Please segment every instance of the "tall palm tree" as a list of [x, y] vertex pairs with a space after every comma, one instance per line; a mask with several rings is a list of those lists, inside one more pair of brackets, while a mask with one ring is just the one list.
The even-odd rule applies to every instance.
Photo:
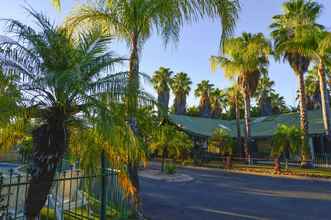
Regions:
[[226, 100], [224, 99], [226, 98], [225, 93], [223, 90], [216, 88], [211, 93], [211, 98], [210, 96], [211, 102], [211, 117], [214, 118], [220, 118], [225, 105]]
[[251, 97], [253, 96], [262, 73], [266, 73], [266, 69], [268, 64], [268, 57], [271, 51], [270, 43], [267, 40], [262, 33], [255, 34], [243, 33], [242, 36], [229, 39], [224, 42], [224, 57], [211, 57], [212, 70], [215, 71], [218, 64], [222, 68], [226, 77], [232, 79], [237, 79], [244, 99], [245, 121], [245, 130], [244, 128], [245, 141], [244, 145], [246, 158], [250, 161], [251, 151], [250, 153], [251, 131], [251, 118], [250, 114], [251, 106]]
[[255, 97], [260, 109], [261, 116], [267, 116], [272, 114], [273, 113], [272, 110], [271, 95], [274, 91], [275, 92], [273, 88], [274, 84], [274, 81], [270, 80], [270, 78], [266, 75], [264, 75], [259, 81], [255, 94]]
[[242, 102], [242, 98], [240, 89], [238, 85], [236, 84], [232, 86], [228, 88], [226, 92], [227, 102], [231, 105], [230, 110], [233, 109], [235, 110], [235, 114], [237, 139], [237, 144], [240, 148], [241, 150], [240, 154], [244, 157], [245, 151], [242, 147], [241, 133], [240, 112], [240, 107]]
[[200, 98], [199, 106], [200, 114], [201, 117], [210, 117], [211, 115], [211, 94], [213, 90], [214, 85], [212, 84], [207, 80], [204, 80], [197, 84], [197, 87], [195, 91], [195, 96]]
[[[144, 44], [149, 38], [154, 31], [161, 36], [166, 44], [170, 39], [179, 40], [179, 31], [185, 21], [193, 22], [205, 17], [214, 18], [220, 18], [222, 27], [221, 45], [225, 38], [232, 34], [240, 7], [238, 0], [209, 0], [199, 1], [195, 0], [191, 1], [173, 0], [166, 1], [152, 0], [98, 0], [92, 4], [88, 4], [77, 8], [67, 20], [67, 25], [73, 28], [82, 25], [101, 25], [104, 31], [116, 35], [120, 40], [124, 40], [130, 49], [129, 66], [129, 74], [127, 104], [129, 119], [132, 129], [138, 134], [137, 124], [135, 114], [137, 111], [137, 93], [139, 86], [139, 52], [141, 52]], [[133, 161], [129, 165], [128, 170], [137, 189], [136, 202], [136, 207], [140, 206], [139, 195], [138, 161]]]
[[[0, 43], [0, 60], [6, 75], [16, 75], [15, 84], [24, 98], [24, 107], [27, 113], [22, 114], [28, 122], [33, 119], [35, 127], [32, 132], [33, 142], [33, 158], [31, 170], [31, 178], [25, 205], [25, 212], [29, 220], [37, 217], [47, 198], [57, 166], [60, 162], [68, 148], [72, 128], [83, 130], [82, 126], [86, 123], [81, 115], [88, 115], [99, 109], [106, 109], [99, 97], [103, 94], [118, 94], [122, 92], [126, 75], [121, 73], [113, 75], [102, 76], [101, 72], [110, 73], [114, 65], [122, 61], [122, 59], [115, 57], [109, 49], [111, 39], [100, 34], [99, 30], [83, 32], [75, 38], [70, 38], [65, 28], [55, 26], [42, 14], [29, 10], [30, 15], [36, 20], [38, 29], [35, 29], [16, 20], [7, 19], [8, 29], [14, 39], [3, 37]], [[107, 118], [107, 122], [112, 123], [113, 119]], [[108, 96], [117, 101], [116, 96]]]
[[[305, 78], [305, 82], [306, 102], [306, 106], [308, 110], [319, 109], [321, 106], [321, 101], [320, 88], [319, 77], [317, 71], [318, 71], [316, 67], [315, 67], [307, 71], [307, 73]], [[299, 97], [299, 92], [298, 95]]]
[[276, 92], [272, 92], [270, 95], [271, 104], [272, 108], [272, 113], [275, 114], [285, 113], [290, 112], [290, 110], [288, 106], [287, 106], [283, 96], [281, 96], [277, 93]]
[[190, 79], [187, 73], [181, 72], [179, 72], [172, 78], [170, 86], [175, 96], [174, 103], [175, 114], [181, 114], [181, 115], [186, 113], [186, 103], [187, 95], [190, 93], [192, 81]]
[[164, 111], [166, 115], [168, 111], [169, 100], [170, 94], [170, 88], [171, 76], [173, 72], [168, 68], [160, 67], [159, 70], [155, 71], [153, 76], [152, 78], [152, 82], [156, 91], [157, 91], [158, 97], [158, 103], [160, 106], [159, 110], [159, 114], [163, 113]]
[[283, 4], [283, 13], [273, 17], [273, 22], [270, 26], [272, 30], [271, 36], [274, 40], [275, 54], [276, 59], [280, 59], [282, 58], [288, 62], [298, 78], [299, 85], [300, 115], [300, 126], [303, 131], [301, 155], [302, 157], [303, 165], [307, 164], [310, 159], [310, 153], [308, 149], [308, 123], [306, 107], [306, 101], [304, 81], [304, 74], [306, 73], [310, 63], [310, 59], [306, 51], [311, 49], [313, 40], [311, 37], [307, 37], [307, 30], [309, 33], [313, 29], [322, 27], [316, 23], [316, 21], [321, 12], [322, 7], [318, 2], [307, 0], [291, 0]]
[[[325, 127], [325, 134], [330, 141], [331, 139], [331, 121], [330, 116], [331, 118], [330, 99], [329, 92], [327, 87], [326, 70], [327, 66], [330, 65], [331, 49], [331, 33], [323, 30], [322, 28], [317, 27], [317, 28], [313, 26], [309, 32], [308, 30], [308, 37], [314, 38], [315, 42], [314, 47], [308, 52], [312, 60], [316, 65], [317, 70], [317, 74], [319, 83], [320, 99], [322, 110], [324, 129]], [[315, 73], [316, 75], [316, 70]]]

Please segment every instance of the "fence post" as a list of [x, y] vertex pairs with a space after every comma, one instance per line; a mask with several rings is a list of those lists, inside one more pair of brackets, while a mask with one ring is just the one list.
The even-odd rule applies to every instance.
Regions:
[[101, 199], [100, 216], [100, 220], [106, 220], [106, 164], [105, 151], [103, 150], [101, 154]]
[[5, 199], [3, 194], [2, 193], [3, 177], [2, 173], [0, 173], [0, 219], [4, 218], [4, 215], [6, 207], [3, 203], [5, 202]]

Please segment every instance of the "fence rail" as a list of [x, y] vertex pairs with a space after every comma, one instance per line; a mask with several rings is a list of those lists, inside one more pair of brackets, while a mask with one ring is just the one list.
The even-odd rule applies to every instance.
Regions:
[[[97, 171], [92, 175], [87, 174], [80, 170], [72, 168], [69, 170], [58, 172], [52, 183], [52, 187], [49, 193], [45, 204], [40, 214], [39, 219], [44, 220], [49, 220], [96, 219], [126, 219], [129, 214], [129, 203], [124, 191], [119, 185], [118, 172], [110, 169], [105, 169]], [[30, 177], [27, 173], [23, 174], [10, 169], [9, 173], [0, 174], [0, 220], [17, 220], [24, 219], [24, 206], [29, 186]]]
[[[321, 154], [315, 154], [312, 161], [314, 167], [321, 168], [331, 168], [331, 154], [328, 154], [325, 153]], [[212, 161], [222, 161], [226, 158], [224, 156], [213, 154], [208, 153], [204, 155], [203, 154], [202, 161], [200, 162], [204, 163]], [[259, 157], [254, 155], [250, 158], [253, 164], [257, 163], [260, 164], [273, 164], [274, 162], [272, 158], [270, 157]], [[242, 157], [232, 157], [232, 161], [239, 163], [247, 163], [247, 159]], [[292, 158], [288, 160], [289, 165], [294, 166], [300, 166], [300, 160]], [[281, 157], [281, 162], [285, 162], [285, 158]]]

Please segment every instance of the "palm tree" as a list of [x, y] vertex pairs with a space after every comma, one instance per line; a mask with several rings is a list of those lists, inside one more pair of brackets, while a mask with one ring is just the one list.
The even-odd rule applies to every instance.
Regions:
[[[89, 4], [77, 8], [67, 20], [67, 26], [74, 28], [81, 25], [100, 25], [104, 31], [116, 35], [120, 40], [124, 40], [130, 48], [129, 67], [127, 105], [129, 121], [133, 130], [138, 134], [137, 124], [135, 114], [137, 111], [137, 97], [139, 85], [139, 52], [141, 52], [144, 44], [155, 30], [161, 36], [166, 44], [170, 39], [179, 40], [179, 31], [185, 21], [193, 22], [205, 17], [214, 18], [220, 18], [222, 26], [221, 44], [233, 31], [240, 7], [238, 0], [215, 0], [193, 1], [172, 0], [168, 1], [148, 0], [97, 0], [93, 5]], [[128, 170], [137, 189], [136, 202], [135, 201], [138, 210], [140, 205], [139, 196], [138, 161], [132, 161], [129, 165]]]
[[310, 153], [308, 149], [308, 124], [306, 106], [306, 99], [304, 81], [304, 74], [306, 73], [310, 63], [310, 59], [306, 51], [311, 49], [313, 46], [313, 39], [308, 34], [313, 29], [320, 28], [321, 26], [315, 23], [321, 12], [322, 6], [316, 2], [308, 0], [291, 0], [283, 4], [283, 14], [277, 15], [273, 17], [273, 22], [270, 26], [272, 30], [271, 36], [274, 40], [275, 54], [276, 59], [282, 58], [288, 62], [298, 78], [299, 85], [300, 113], [300, 126], [303, 131], [301, 155], [303, 161], [302, 165], [306, 165], [310, 159]]
[[[99, 109], [108, 112], [99, 97], [102, 95], [123, 93], [122, 89], [125, 85], [126, 74], [120, 74], [101, 76], [101, 72], [108, 73], [116, 63], [120, 63], [123, 59], [115, 57], [109, 49], [111, 38], [102, 36], [99, 30], [83, 32], [75, 38], [70, 38], [65, 28], [55, 26], [42, 14], [29, 10], [30, 15], [35, 19], [39, 29], [35, 29], [16, 20], [7, 19], [8, 31], [13, 35], [14, 39], [2, 38], [0, 45], [0, 60], [6, 75], [14, 74], [17, 78], [14, 82], [24, 98], [25, 120], [33, 119], [35, 127], [32, 132], [33, 142], [33, 161], [31, 169], [31, 178], [25, 205], [25, 212], [29, 220], [37, 217], [47, 198], [57, 166], [60, 162], [68, 148], [69, 141], [72, 137], [71, 129], [85, 130], [87, 123], [82, 116], [89, 115]], [[107, 95], [113, 101], [118, 100], [116, 96]], [[110, 124], [114, 121], [109, 117], [106, 121]]]
[[220, 89], [217, 88], [213, 90], [210, 95], [211, 103], [211, 117], [214, 118], [220, 118], [226, 101], [225, 98], [225, 92]]
[[192, 82], [188, 76], [187, 73], [181, 72], [179, 72], [172, 78], [170, 86], [175, 96], [174, 103], [175, 114], [179, 114], [181, 115], [186, 113], [186, 103], [187, 95], [190, 93], [191, 87]]
[[166, 157], [172, 156], [175, 159], [181, 156], [182, 152], [187, 151], [192, 148], [192, 140], [186, 134], [181, 131], [177, 131], [177, 128], [171, 125], [167, 124], [162, 124], [161, 126], [154, 131], [153, 140], [151, 145], [151, 149], [155, 151], [160, 149], [162, 158], [161, 163], [161, 172], [164, 172], [165, 162]]
[[302, 133], [300, 129], [294, 126], [289, 126], [284, 124], [280, 124], [277, 128], [275, 133], [272, 139], [272, 146], [273, 146], [272, 150], [271, 155], [274, 159], [275, 165], [274, 169], [275, 173], [279, 174], [281, 171], [280, 161], [280, 157], [284, 152], [286, 159], [286, 169], [288, 169], [288, 160], [289, 154], [290, 152], [294, 154], [296, 154], [300, 148], [301, 144], [301, 138]]
[[187, 110], [186, 115], [194, 117], [198, 117], [200, 114], [200, 112], [199, 107], [195, 106], [191, 106], [187, 108]]
[[233, 152], [234, 154], [235, 146], [235, 142], [228, 132], [226, 130], [222, 129], [216, 129], [213, 133], [212, 137], [210, 139], [209, 143], [209, 147], [215, 148], [218, 149], [221, 154], [221, 155], [225, 156], [225, 168], [230, 169], [232, 166], [231, 159]]
[[317, 71], [318, 71], [316, 67], [309, 70], [308, 71], [305, 78], [305, 82], [306, 102], [306, 106], [308, 110], [319, 109], [321, 106], [321, 99], [319, 77]]
[[152, 82], [157, 92], [158, 96], [158, 103], [160, 106], [159, 110], [159, 114], [163, 113], [164, 111], [167, 115], [169, 102], [170, 92], [170, 88], [171, 76], [173, 72], [168, 68], [160, 67], [160, 69], [154, 72], [154, 74], [152, 78]]
[[331, 118], [330, 99], [329, 94], [327, 86], [326, 73], [326, 67], [330, 64], [331, 48], [331, 33], [325, 31], [318, 27], [317, 28], [313, 27], [308, 33], [308, 37], [315, 39], [315, 45], [313, 49], [309, 51], [310, 56], [312, 60], [316, 63], [317, 73], [319, 83], [320, 99], [322, 109], [323, 121], [325, 132], [326, 137], [331, 141], [331, 121], [330, 116]]
[[215, 71], [218, 64], [222, 68], [226, 77], [232, 79], [237, 79], [239, 85], [244, 99], [245, 121], [245, 127], [244, 131], [245, 137], [245, 141], [244, 145], [246, 157], [250, 163], [250, 153], [251, 132], [250, 117], [251, 103], [250, 99], [253, 96], [262, 73], [266, 73], [266, 69], [268, 64], [268, 57], [271, 51], [269, 42], [265, 38], [262, 33], [255, 34], [243, 33], [242, 36], [229, 39], [224, 42], [224, 57], [211, 57], [212, 70]]
[[261, 79], [259, 81], [257, 88], [256, 87], [255, 97], [260, 109], [261, 116], [268, 116], [272, 114], [273, 113], [272, 110], [271, 95], [274, 91], [275, 92], [273, 88], [274, 84], [274, 81], [270, 80], [270, 79], [267, 75], [263, 75]]
[[275, 114], [285, 113], [290, 112], [290, 110], [288, 106], [287, 106], [283, 96], [281, 96], [277, 93], [276, 92], [272, 92], [270, 95], [271, 104], [272, 108], [272, 113]]
[[227, 101], [231, 106], [230, 111], [232, 112], [233, 108], [235, 112], [236, 127], [237, 135], [237, 145], [240, 147], [241, 151], [240, 153], [242, 157], [245, 153], [245, 151], [246, 150], [242, 149], [241, 131], [240, 114], [240, 107], [242, 102], [242, 98], [239, 86], [235, 84], [236, 85], [234, 85], [227, 89], [226, 95], [227, 97]]
[[204, 80], [197, 84], [197, 87], [195, 91], [195, 96], [200, 98], [199, 106], [200, 116], [203, 117], [210, 117], [211, 115], [211, 94], [213, 90], [214, 85], [212, 84], [207, 80]]

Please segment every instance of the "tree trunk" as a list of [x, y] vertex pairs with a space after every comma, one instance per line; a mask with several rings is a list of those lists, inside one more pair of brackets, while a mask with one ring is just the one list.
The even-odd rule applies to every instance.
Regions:
[[235, 99], [235, 114], [236, 120], [237, 136], [237, 143], [241, 152], [240, 151], [240, 156], [243, 157], [244, 157], [245, 153], [245, 150], [243, 148], [241, 138], [241, 134], [240, 117], [240, 112], [238, 100], [238, 96], [236, 96]]
[[25, 214], [28, 220], [32, 220], [36, 219], [39, 215], [40, 211], [44, 205], [51, 188], [53, 179], [56, 173], [57, 167], [62, 160], [64, 154], [67, 148], [67, 132], [63, 121], [59, 120], [60, 121], [55, 121], [55, 124], [51, 123], [42, 126], [38, 128], [33, 131], [33, 152], [31, 172], [31, 178], [29, 183], [29, 187], [26, 198], [25, 203]]
[[231, 155], [226, 155], [225, 158], [226, 162], [225, 163], [225, 168], [227, 169], [231, 169], [232, 167], [232, 160]]
[[302, 73], [298, 73], [299, 87], [300, 110], [300, 128], [302, 129], [303, 133], [302, 139], [301, 154], [302, 166], [307, 166], [310, 162], [310, 152], [308, 148], [308, 122], [307, 117], [306, 102], [306, 98], [304, 80], [304, 74]]
[[245, 121], [245, 126], [244, 133], [245, 137], [244, 146], [246, 160], [250, 163], [251, 155], [250, 149], [251, 137], [251, 131], [250, 106], [250, 97], [249, 92], [245, 87], [243, 97], [244, 95], [245, 115], [244, 117]]
[[183, 115], [186, 113], [186, 96], [181, 94], [176, 94], [175, 101], [175, 110], [176, 114]]
[[165, 160], [167, 152], [167, 146], [165, 146], [162, 153], [161, 169], [162, 174], [163, 173], [165, 168]]
[[281, 172], [281, 168], [280, 161], [279, 157], [275, 157], [277, 158], [274, 158], [274, 173], [276, 174], [280, 174]]
[[[137, 125], [136, 114], [138, 106], [138, 101], [139, 79], [139, 65], [138, 42], [138, 36], [136, 33], [132, 33], [131, 38], [131, 51], [129, 63], [128, 83], [127, 94], [127, 108], [129, 119], [130, 126], [135, 135], [138, 136], [139, 134], [139, 130]], [[142, 219], [143, 215], [141, 207], [140, 193], [140, 188], [138, 172], [139, 164], [140, 161], [136, 158], [129, 158], [128, 169], [128, 174], [129, 178], [135, 189], [133, 197], [134, 207], [138, 216], [138, 219]]]
[[170, 92], [171, 91], [167, 90], [165, 91], [159, 92], [158, 95], [158, 103], [159, 107], [158, 108], [158, 112], [159, 116], [166, 116], [168, 115], [168, 111]]
[[330, 140], [331, 138], [331, 132], [330, 113], [330, 103], [328, 90], [326, 84], [325, 73], [325, 69], [323, 63], [320, 63], [318, 67], [318, 71], [320, 88], [321, 101], [322, 111], [323, 121], [325, 132], [326, 137]]

